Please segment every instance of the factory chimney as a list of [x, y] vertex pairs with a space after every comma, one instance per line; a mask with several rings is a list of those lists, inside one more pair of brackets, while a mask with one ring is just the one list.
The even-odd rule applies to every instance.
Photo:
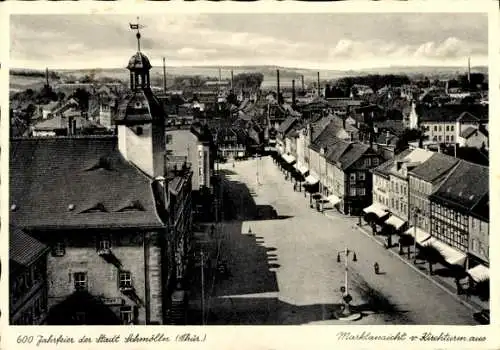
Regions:
[[48, 88], [49, 84], [49, 75], [48, 66], [46, 69], [46, 85]]
[[319, 98], [320, 96], [320, 73], [318, 70], [317, 75], [317, 90], [318, 88], [317, 92]]
[[166, 72], [165, 57], [163, 57], [163, 88], [165, 95], [167, 91], [166, 75]]
[[292, 106], [295, 106], [296, 104], [296, 99], [295, 84], [295, 80], [292, 80]]
[[234, 86], [233, 88], [234, 82], [234, 74], [232, 69], [231, 71], [231, 90], [233, 90]]
[[471, 83], [471, 72], [470, 57], [468, 57], [468, 66], [467, 79], [470, 86]]
[[280, 103], [280, 73], [278, 68], [277, 70], [277, 99], [279, 105]]
[[305, 75], [301, 75], [301, 79], [302, 91], [303, 92], [305, 91], [304, 76]]

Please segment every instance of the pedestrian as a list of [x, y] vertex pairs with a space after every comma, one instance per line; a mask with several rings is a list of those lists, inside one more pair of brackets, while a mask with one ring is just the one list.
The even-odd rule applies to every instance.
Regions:
[[377, 274], [378, 275], [380, 271], [380, 268], [378, 262], [375, 262], [374, 265], [374, 270], [375, 274]]

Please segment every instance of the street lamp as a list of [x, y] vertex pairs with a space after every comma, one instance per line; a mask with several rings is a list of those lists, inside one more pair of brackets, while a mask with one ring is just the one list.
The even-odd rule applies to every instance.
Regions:
[[416, 249], [417, 237], [417, 218], [420, 211], [418, 207], [414, 207], [413, 213], [414, 219], [414, 245], [414, 264], [416, 264], [417, 248]]
[[352, 261], [355, 262], [357, 261], [357, 256], [355, 251], [349, 250], [346, 246], [343, 251], [338, 251], [337, 256], [337, 262], [340, 263], [341, 261], [341, 255], [344, 255], [344, 263], [345, 269], [344, 282], [344, 286], [340, 289], [343, 294], [343, 299], [344, 305], [343, 314], [347, 316], [350, 314], [350, 309], [349, 305], [352, 300], [352, 296], [349, 294], [348, 283], [348, 258], [350, 253], [353, 253]]

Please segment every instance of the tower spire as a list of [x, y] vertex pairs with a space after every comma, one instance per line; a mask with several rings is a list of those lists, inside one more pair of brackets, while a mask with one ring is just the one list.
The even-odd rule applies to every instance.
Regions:
[[138, 31], [136, 33], [137, 42], [138, 52], [140, 52], [140, 41], [141, 37], [140, 30], [141, 29], [145, 27], [139, 23], [139, 17], [137, 17], [137, 23], [133, 24], [134, 23], [129, 23], [130, 25], [130, 29]]

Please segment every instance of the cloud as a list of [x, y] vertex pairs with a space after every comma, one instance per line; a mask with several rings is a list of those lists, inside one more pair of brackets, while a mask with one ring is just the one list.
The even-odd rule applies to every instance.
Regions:
[[[140, 22], [146, 26], [142, 32], [141, 48], [149, 57], [151, 61], [160, 64], [163, 56], [172, 65], [215, 65], [223, 62], [238, 65], [271, 64], [276, 65], [293, 65], [308, 68], [313, 66], [338, 68], [381, 63], [394, 65], [412, 62], [419, 64], [432, 61], [461, 62], [467, 55], [485, 60], [487, 56], [487, 21], [483, 15], [427, 14], [388, 14], [382, 17], [378, 14], [293, 14], [287, 15], [269, 14], [265, 15], [255, 14], [221, 15], [210, 14], [196, 15], [150, 15], [141, 17]], [[122, 67], [136, 49], [137, 44], [134, 32], [129, 29], [129, 23], [136, 21], [133, 16], [115, 15], [109, 16], [91, 15], [17, 15], [11, 17], [11, 62], [15, 65], [61, 68], [94, 67]]]

